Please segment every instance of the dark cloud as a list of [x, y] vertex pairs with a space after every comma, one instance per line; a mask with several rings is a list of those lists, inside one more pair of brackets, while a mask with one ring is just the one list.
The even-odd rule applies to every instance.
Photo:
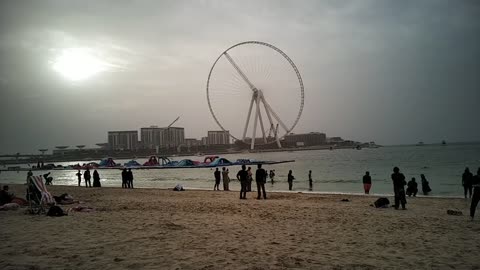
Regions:
[[[37, 148], [58, 145], [92, 144], [105, 141], [107, 130], [138, 128], [152, 124], [164, 125], [181, 114], [179, 125], [184, 126], [188, 137], [204, 136], [207, 130], [217, 128], [208, 110], [205, 95], [206, 78], [213, 62], [223, 50], [236, 43], [247, 40], [261, 40], [274, 44], [287, 53], [297, 65], [304, 79], [306, 99], [304, 112], [295, 132], [319, 131], [363, 141], [373, 140], [385, 144], [439, 141], [476, 140], [480, 139], [480, 128], [476, 125], [480, 95], [480, 37], [480, 5], [474, 1], [206, 1], [2, 1], [0, 8], [0, 118], [2, 125], [0, 136], [0, 152], [33, 151]], [[66, 80], [52, 70], [50, 61], [64, 49], [74, 47], [92, 48], [115, 68], [84, 81], [74, 82]]]

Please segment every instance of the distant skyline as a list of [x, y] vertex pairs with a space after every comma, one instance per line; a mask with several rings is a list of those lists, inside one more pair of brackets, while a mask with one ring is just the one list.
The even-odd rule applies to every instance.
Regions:
[[[107, 140], [107, 132], [111, 130], [135, 130], [153, 125], [166, 126], [179, 115], [181, 119], [174, 125], [184, 127], [186, 139], [206, 136], [208, 130], [219, 130], [208, 109], [205, 90], [208, 73], [215, 59], [227, 48], [236, 43], [248, 40], [266, 41], [280, 48], [294, 61], [301, 73], [305, 87], [305, 108], [294, 133], [320, 132], [357, 141], [373, 141], [383, 145], [442, 142], [480, 141], [480, 128], [478, 124], [480, 93], [480, 4], [475, 0], [372, 1], [162, 1], [0, 1], [0, 153], [36, 153], [39, 148], [51, 148], [56, 145], [93, 145]], [[243, 125], [245, 118], [241, 113], [226, 111], [225, 116], [240, 117], [237, 125]], [[285, 100], [284, 109], [278, 114], [289, 114], [289, 100]]]

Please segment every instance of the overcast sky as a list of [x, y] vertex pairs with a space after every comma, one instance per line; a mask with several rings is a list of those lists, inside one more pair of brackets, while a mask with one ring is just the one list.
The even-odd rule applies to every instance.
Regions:
[[[480, 1], [366, 1], [65, 1], [0, 1], [0, 153], [35, 152], [39, 148], [52, 148], [56, 145], [94, 144], [107, 141], [107, 130], [130, 130], [152, 125], [164, 126], [180, 115], [176, 126], [183, 126], [187, 137], [205, 137], [207, 130], [219, 130], [208, 109], [205, 87], [208, 74], [215, 59], [231, 45], [248, 40], [257, 40], [271, 43], [285, 52], [296, 64], [302, 76], [305, 87], [305, 108], [294, 133], [315, 131], [360, 141], [375, 141], [381, 144], [395, 144], [448, 141], [480, 141]], [[59, 55], [72, 48], [87, 50], [107, 68], [89, 78], [73, 81], [51, 67]], [[237, 125], [243, 125], [246, 116], [242, 116]], [[247, 100], [238, 100], [248, 108]]]

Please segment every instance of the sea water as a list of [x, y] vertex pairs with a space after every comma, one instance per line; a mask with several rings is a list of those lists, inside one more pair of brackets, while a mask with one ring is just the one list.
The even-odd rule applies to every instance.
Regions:
[[[371, 194], [391, 194], [393, 190], [390, 176], [394, 166], [398, 166], [408, 182], [414, 176], [417, 181], [421, 192], [420, 175], [424, 173], [432, 189], [431, 196], [463, 196], [463, 188], [461, 184], [461, 176], [464, 170], [468, 166], [474, 175], [480, 166], [480, 144], [451, 144], [447, 145], [397, 146], [375, 148], [323, 150], [259, 153], [227, 154], [221, 156], [233, 161], [242, 158], [273, 161], [288, 160], [294, 160], [296, 162], [273, 165], [264, 165], [265, 170], [275, 170], [276, 174], [273, 185], [269, 178], [266, 187], [267, 191], [281, 191], [288, 190], [287, 175], [290, 169], [294, 174], [293, 191], [309, 192], [308, 171], [312, 170], [313, 186], [311, 191], [315, 192], [338, 193], [363, 193], [362, 177], [365, 171], [369, 171], [372, 177], [372, 185]], [[172, 188], [177, 184], [181, 184], [187, 189], [191, 188], [202, 189], [213, 189], [214, 183], [213, 169], [209, 168], [196, 169], [133, 170], [135, 187], [142, 188]], [[78, 185], [76, 170], [52, 170], [51, 175], [54, 180], [53, 184], [64, 185]], [[102, 186], [121, 186], [121, 170], [110, 169], [108, 170], [99, 170]], [[26, 177], [26, 172], [15, 172], [9, 171], [0, 173], [0, 183], [25, 183]], [[238, 190], [240, 185], [235, 179], [240, 166], [226, 167], [230, 170], [231, 189]], [[198, 156], [174, 157], [173, 160], [189, 159], [202, 161], [204, 157]], [[87, 163], [85, 161], [55, 163], [63, 165]], [[147, 159], [137, 159], [138, 163], [144, 163]], [[42, 171], [34, 171], [34, 175], [46, 173]], [[129, 160], [114, 160], [118, 163], [124, 163]], [[254, 175], [257, 166], [251, 166]], [[252, 188], [256, 189], [255, 181]], [[29, 166], [23, 163], [22, 167]]]

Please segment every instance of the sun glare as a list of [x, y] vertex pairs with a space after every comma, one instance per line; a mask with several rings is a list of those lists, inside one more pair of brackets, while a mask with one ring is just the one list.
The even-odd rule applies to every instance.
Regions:
[[102, 61], [96, 57], [90, 49], [84, 48], [70, 48], [62, 51], [54, 60], [52, 64], [52, 68], [66, 78], [73, 81], [78, 81], [87, 79], [99, 73], [108, 69], [108, 64]]

